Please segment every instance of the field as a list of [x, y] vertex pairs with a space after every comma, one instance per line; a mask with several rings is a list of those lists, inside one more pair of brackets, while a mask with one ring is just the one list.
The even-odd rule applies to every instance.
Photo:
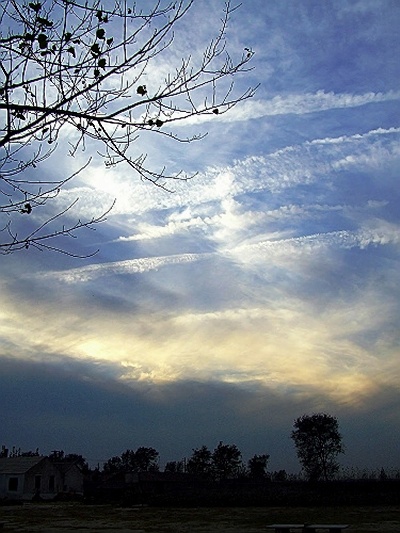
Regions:
[[350, 523], [349, 533], [400, 532], [400, 506], [336, 507], [288, 507], [178, 508], [140, 507], [120, 507], [108, 505], [86, 505], [79, 503], [27, 503], [23, 505], [7, 506], [0, 507], [0, 523], [4, 522], [3, 533], [16, 532], [66, 533], [190, 533], [255, 533], [266, 532], [265, 526], [269, 523], [281, 522], [294, 523], [314, 522], [323, 523]]

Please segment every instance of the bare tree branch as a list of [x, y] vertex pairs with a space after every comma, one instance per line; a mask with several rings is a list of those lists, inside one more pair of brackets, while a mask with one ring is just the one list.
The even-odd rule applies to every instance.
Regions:
[[87, 141], [99, 144], [98, 151], [107, 167], [125, 163], [142, 179], [168, 191], [168, 180], [186, 180], [192, 177], [182, 172], [171, 174], [164, 168], [158, 170], [147, 167], [146, 154], [135, 153], [135, 143], [142, 132], [149, 132], [187, 143], [204, 138], [204, 132], [184, 138], [173, 126], [199, 116], [224, 114], [239, 103], [253, 96], [257, 87], [237, 93], [234, 82], [238, 74], [249, 72], [253, 51], [248, 47], [234, 60], [227, 51], [226, 35], [229, 18], [237, 8], [228, 0], [225, 4], [219, 30], [198, 60], [189, 55], [155, 86], [144, 80], [153, 80], [163, 56], [167, 57], [175, 41], [175, 30], [179, 31], [179, 22], [189, 11], [195, 0], [180, 0], [168, 3], [156, 1], [145, 11], [119, 0], [107, 2], [105, 8], [99, 0], [45, 0], [39, 1], [3, 0], [0, 6], [0, 134], [0, 234], [6, 236], [5, 242], [0, 244], [0, 253], [10, 253], [19, 249], [32, 247], [62, 251], [61, 247], [44, 243], [62, 236], [74, 236], [79, 228], [90, 228], [103, 221], [109, 210], [97, 217], [64, 226], [61, 219], [71, 217], [75, 201], [22, 237], [13, 230], [14, 216], [29, 215], [55, 198], [76, 174], [53, 181], [33, 177], [32, 170], [54, 154], [58, 139], [63, 131], [69, 131], [70, 155], [87, 148]]

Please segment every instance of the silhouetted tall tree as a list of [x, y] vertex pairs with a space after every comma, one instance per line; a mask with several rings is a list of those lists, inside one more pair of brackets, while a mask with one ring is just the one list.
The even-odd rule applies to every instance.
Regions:
[[192, 474], [204, 476], [210, 476], [212, 471], [212, 452], [204, 445], [197, 449], [193, 449], [192, 456], [188, 459], [187, 464], [187, 471]]
[[344, 452], [342, 441], [337, 418], [325, 413], [318, 413], [311, 415], [304, 415], [296, 419], [294, 423], [294, 429], [291, 434], [291, 437], [294, 441], [296, 447], [299, 460], [309, 480], [318, 480], [322, 479], [326, 481], [332, 478], [338, 470], [339, 466], [336, 459], [337, 455]]
[[224, 444], [221, 440], [213, 452], [212, 457], [213, 472], [216, 479], [224, 479], [238, 476], [243, 466], [241, 453], [236, 445]]
[[[158, 471], [159, 467], [158, 462], [159, 454], [154, 448], [150, 447], [139, 447], [134, 454], [133, 468], [131, 469], [135, 472]], [[124, 460], [123, 453], [121, 458]]]
[[268, 461], [270, 457], [268, 454], [264, 454], [260, 455], [255, 454], [248, 462], [248, 466], [249, 472], [250, 477], [257, 479], [262, 479], [266, 477], [266, 473]]
[[104, 472], [113, 473], [122, 471], [127, 472], [135, 472], [158, 471], [159, 467], [158, 460], [159, 454], [153, 447], [139, 447], [136, 451], [128, 449], [119, 456], [115, 456], [111, 458], [104, 464], [103, 468]]

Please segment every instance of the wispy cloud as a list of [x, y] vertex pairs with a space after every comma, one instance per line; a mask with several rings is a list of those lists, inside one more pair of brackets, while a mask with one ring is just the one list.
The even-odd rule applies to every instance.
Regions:
[[[370, 92], [362, 94], [337, 94], [331, 91], [327, 92], [320, 90], [315, 93], [291, 94], [283, 96], [279, 95], [269, 99], [252, 99], [245, 102], [241, 105], [220, 116], [221, 120], [226, 122], [245, 121], [264, 117], [291, 114], [300, 115], [337, 109], [352, 108], [363, 106], [369, 104], [378, 104], [384, 102], [400, 100], [400, 91], [392, 90], [384, 93], [380, 92]], [[213, 120], [213, 116], [200, 116], [191, 118], [185, 125]]]
[[[178, 230], [188, 230], [203, 226], [218, 212], [210, 208], [210, 204], [217, 203], [219, 207], [225, 199], [263, 191], [276, 195], [300, 186], [310, 186], [315, 183], [331, 183], [337, 171], [354, 168], [373, 169], [389, 165], [400, 156], [400, 128], [386, 128], [378, 128], [365, 132], [347, 135], [320, 137], [302, 143], [289, 145], [262, 155], [250, 155], [224, 166], [218, 165], [205, 167], [192, 181], [182, 183], [174, 181], [172, 194], [157, 189], [119, 170], [92, 166], [81, 176], [82, 186], [64, 190], [54, 202], [54, 206], [61, 209], [77, 198], [79, 202], [74, 211], [75, 216], [96, 216], [109, 207], [115, 198], [116, 202], [108, 222], [113, 225], [113, 218], [130, 215], [136, 218], [127, 224], [127, 228], [135, 227], [135, 233], [121, 234], [121, 241], [148, 240], [157, 233], [167, 236]], [[166, 226], [157, 229], [145, 220], [134, 221], [153, 210], [162, 211], [172, 210], [178, 214], [191, 208], [193, 220], [188, 217], [184, 220], [174, 220], [172, 214]]]
[[138, 241], [156, 239], [184, 232], [191, 229], [205, 226], [208, 222], [200, 217], [196, 216], [196, 217], [178, 221], [176, 220], [171, 220], [164, 226], [148, 224], [149, 223], [138, 223], [137, 228], [137, 233], [129, 236], [122, 236], [117, 239], [121, 242]]
[[41, 273], [40, 277], [47, 277], [62, 280], [68, 283], [85, 282], [95, 279], [101, 276], [125, 274], [139, 274], [159, 269], [164, 266], [168, 265], [188, 263], [206, 259], [211, 255], [206, 253], [198, 254], [193, 254], [187, 253], [167, 256], [155, 257], [150, 257], [105, 263], [94, 264], [82, 267], [74, 268], [64, 271]]
[[384, 129], [386, 128], [379, 128], [369, 131], [365, 133], [359, 133], [351, 135], [345, 135], [337, 137], [329, 137], [321, 139], [315, 139], [311, 141], [308, 141], [304, 144], [337, 144], [366, 139], [376, 137], [382, 135], [389, 135], [396, 134], [400, 133], [400, 128], [394, 127]]
[[230, 251], [232, 253], [258, 250], [259, 251], [275, 250], [286, 253], [291, 253], [296, 248], [300, 248], [303, 252], [307, 249], [311, 250], [316, 247], [327, 246], [338, 246], [345, 249], [358, 248], [362, 249], [372, 245], [396, 244], [400, 243], [400, 227], [385, 223], [377, 227], [363, 228], [357, 231], [350, 231], [346, 230], [324, 233], [320, 233], [287, 239], [271, 241], [263, 241], [257, 244], [247, 244]]
[[355, 248], [364, 249], [370, 246], [380, 246], [400, 243], [400, 228], [396, 225], [378, 221], [376, 225], [371, 224], [356, 231], [342, 230], [281, 239], [265, 240], [254, 242], [255, 238], [248, 239], [253, 242], [241, 244], [234, 248], [221, 249], [217, 252], [176, 254], [168, 256], [154, 257], [149, 257], [89, 265], [62, 271], [56, 271], [38, 274], [40, 277], [57, 279], [69, 283], [80, 283], [90, 281], [105, 276], [124, 274], [141, 274], [172, 265], [179, 265], [201, 261], [224, 255], [238, 259], [246, 263], [259, 260], [264, 261], [271, 256], [287, 256], [291, 265], [294, 253], [310, 253], [324, 248], [337, 247], [344, 249], [350, 249]]

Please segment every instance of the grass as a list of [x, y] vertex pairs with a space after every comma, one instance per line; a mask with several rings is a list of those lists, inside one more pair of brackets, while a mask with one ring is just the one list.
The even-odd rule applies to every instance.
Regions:
[[331, 523], [350, 523], [349, 533], [398, 533], [400, 529], [400, 506], [336, 507], [292, 507], [200, 508], [158, 508], [154, 507], [136, 508], [125, 508], [107, 505], [85, 505], [78, 503], [58, 503], [28, 503], [21, 506], [0, 507], [0, 521], [5, 523], [4, 532], [81, 533], [126, 533], [130, 532], [163, 533], [266, 533], [265, 526], [269, 523], [301, 523], [308, 522]]

